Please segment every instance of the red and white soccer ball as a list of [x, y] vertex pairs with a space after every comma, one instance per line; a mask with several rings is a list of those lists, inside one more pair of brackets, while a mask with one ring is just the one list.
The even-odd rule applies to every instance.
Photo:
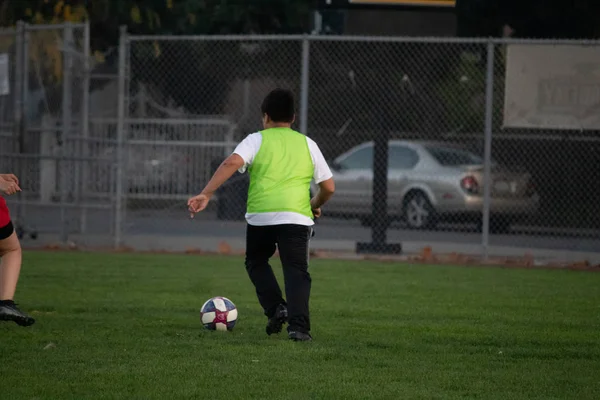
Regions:
[[204, 303], [201, 309], [201, 320], [205, 328], [209, 330], [226, 331], [231, 331], [235, 326], [238, 316], [238, 312], [234, 303], [230, 300], [224, 297], [213, 297]]

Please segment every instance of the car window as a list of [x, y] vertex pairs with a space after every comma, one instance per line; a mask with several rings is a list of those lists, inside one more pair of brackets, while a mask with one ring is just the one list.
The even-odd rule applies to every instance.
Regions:
[[427, 149], [430, 154], [435, 158], [437, 162], [444, 166], [478, 165], [483, 163], [483, 159], [477, 155], [466, 150], [447, 147], [428, 146]]
[[393, 145], [389, 147], [389, 169], [395, 170], [408, 169], [412, 169], [418, 163], [419, 159], [417, 152], [407, 147], [399, 145]]
[[348, 156], [339, 162], [340, 166], [344, 169], [348, 170], [365, 169], [372, 169], [373, 159], [373, 146], [368, 146], [360, 149], [352, 153]]
[[[391, 145], [388, 150], [388, 168], [396, 170], [403, 169], [412, 169], [418, 162], [419, 158], [417, 152], [404, 146], [396, 145]], [[366, 169], [371, 170], [373, 165], [373, 146], [368, 146], [356, 151], [339, 162], [340, 166], [344, 169], [349, 170]]]

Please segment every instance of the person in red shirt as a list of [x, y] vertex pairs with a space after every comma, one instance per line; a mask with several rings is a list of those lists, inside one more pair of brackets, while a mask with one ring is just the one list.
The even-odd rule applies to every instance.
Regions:
[[21, 191], [18, 178], [12, 174], [0, 174], [0, 321], [12, 321], [21, 326], [29, 326], [35, 323], [34, 319], [25, 313], [18, 309], [14, 301], [14, 297], [22, 263], [22, 253], [20, 243], [11, 220], [9, 211], [3, 196], [9, 196]]

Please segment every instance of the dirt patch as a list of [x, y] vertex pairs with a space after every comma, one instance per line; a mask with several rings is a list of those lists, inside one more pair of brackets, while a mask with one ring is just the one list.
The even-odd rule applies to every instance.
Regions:
[[[381, 262], [418, 264], [427, 265], [440, 265], [511, 268], [538, 269], [559, 269], [600, 272], [600, 264], [593, 264], [586, 260], [563, 262], [536, 259], [530, 254], [526, 253], [519, 257], [489, 257], [485, 261], [481, 256], [477, 256], [458, 253], [435, 253], [431, 247], [424, 247], [418, 254], [396, 255], [365, 255], [348, 252], [313, 250], [310, 253], [312, 259], [351, 260], [361, 260]], [[244, 255], [244, 250], [235, 250], [224, 240], [220, 243], [217, 251], [207, 251], [197, 248], [191, 248], [184, 251], [153, 250], [149, 251], [139, 251], [129, 247], [122, 247], [118, 249], [110, 248], [85, 248], [74, 243], [60, 244], [56, 243], [40, 247], [29, 248], [25, 247], [25, 251], [64, 252], [89, 252], [147, 254], [164, 254], [211, 255], [240, 256]], [[273, 257], [278, 257], [277, 251]]]
[[516, 268], [527, 269], [566, 269], [571, 270], [600, 272], [600, 264], [592, 264], [586, 260], [562, 262], [535, 259], [531, 254], [525, 254], [520, 257], [489, 257], [486, 261], [480, 256], [469, 255], [457, 253], [453, 253], [447, 254], [443, 253], [435, 254], [430, 247], [424, 247], [419, 254], [403, 255], [367, 255], [347, 254], [332, 252], [325, 252], [321, 251], [315, 252], [314, 257], [324, 259], [342, 259], [365, 260], [381, 262], [396, 262], [429, 265], [442, 265], [488, 267]]

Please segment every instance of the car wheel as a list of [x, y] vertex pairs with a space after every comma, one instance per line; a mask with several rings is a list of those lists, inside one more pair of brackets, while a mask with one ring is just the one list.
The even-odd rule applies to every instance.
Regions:
[[408, 194], [404, 200], [403, 213], [407, 226], [411, 229], [427, 229], [434, 228], [437, 222], [437, 213], [425, 193], [420, 191], [416, 191]]

